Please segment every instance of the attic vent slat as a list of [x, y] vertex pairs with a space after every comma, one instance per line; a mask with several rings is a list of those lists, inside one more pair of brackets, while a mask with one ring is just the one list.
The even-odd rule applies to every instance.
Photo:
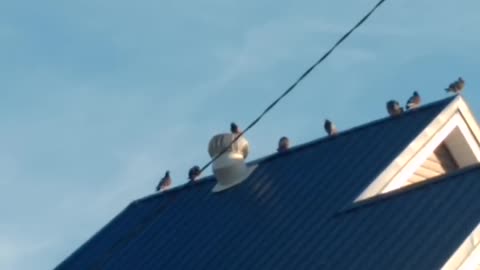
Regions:
[[432, 155], [428, 157], [428, 161], [429, 160], [433, 162], [440, 163], [440, 161], [437, 156], [438, 155]]
[[412, 184], [415, 183], [417, 183], [425, 180], [425, 177], [422, 177], [416, 174], [415, 174], [407, 181]]
[[457, 170], [458, 168], [451, 153], [445, 143], [441, 143], [435, 150], [415, 172], [407, 182], [410, 184], [420, 182], [424, 180], [448, 173]]
[[437, 171], [432, 170], [425, 166], [425, 163], [424, 165], [418, 168], [416, 172], [416, 174], [425, 178], [432, 178], [440, 174], [441, 173], [435, 172]]
[[446, 170], [439, 161], [435, 162], [429, 159], [427, 159], [424, 164], [423, 166], [433, 171], [438, 174], [442, 174], [446, 172]]

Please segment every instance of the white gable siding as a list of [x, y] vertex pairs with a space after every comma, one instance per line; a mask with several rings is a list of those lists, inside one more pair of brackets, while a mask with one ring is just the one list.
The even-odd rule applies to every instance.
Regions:
[[442, 143], [425, 161], [415, 172], [410, 178], [407, 182], [407, 184], [412, 184], [450, 172], [456, 171], [459, 167], [456, 163], [451, 153], [446, 144]]
[[450, 103], [403, 151], [363, 192], [359, 194], [355, 201], [363, 200], [381, 193], [385, 193], [415, 183], [456, 170], [456, 169], [479, 163], [480, 161], [480, 130], [476, 121], [471, 111], [463, 99], [459, 95], [455, 100]]

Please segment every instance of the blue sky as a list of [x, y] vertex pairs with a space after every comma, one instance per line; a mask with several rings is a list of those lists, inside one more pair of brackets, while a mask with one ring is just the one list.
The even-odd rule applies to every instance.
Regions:
[[[0, 4], [0, 221], [0, 269], [51, 269], [89, 238], [131, 201], [150, 194], [166, 169], [171, 169], [175, 185], [185, 182], [188, 167], [208, 161], [207, 144], [213, 134], [226, 131], [232, 119], [243, 127], [252, 120], [365, 13], [375, 4], [377, 0], [303, 1], [204, 0], [125, 1], [119, 0], [47, 1], [5, 1]], [[251, 159], [274, 152], [279, 136], [288, 135], [295, 145], [323, 136], [323, 120], [330, 117], [341, 130], [386, 116], [385, 102], [392, 98], [404, 103], [414, 90], [418, 90], [426, 103], [446, 97], [444, 88], [461, 74], [467, 81], [465, 97], [478, 117], [480, 113], [480, 96], [473, 91], [480, 88], [478, 79], [480, 36], [480, 2], [476, 0], [414, 0], [390, 0], [357, 32], [271, 112], [247, 136], [251, 145]]]

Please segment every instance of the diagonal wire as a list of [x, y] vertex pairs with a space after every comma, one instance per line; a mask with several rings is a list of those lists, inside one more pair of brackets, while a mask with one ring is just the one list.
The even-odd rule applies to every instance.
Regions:
[[275, 100], [250, 124], [237, 136], [235, 138], [231, 143], [215, 156], [206, 164], [202, 167], [200, 172], [202, 172], [212, 164], [216, 160], [223, 154], [244, 134], [253, 127], [272, 109], [300, 83], [304, 79], [321, 63], [344, 41], [359, 27], [386, 1], [384, 0], [380, 0], [362, 19], [345, 34], [318, 60], [309, 68], [287, 89]]
[[[202, 172], [224, 153], [244, 134], [259, 122], [263, 117], [265, 115], [296, 87], [301, 81], [313, 71], [313, 69], [326, 59], [346, 38], [367, 20], [370, 16], [379, 6], [385, 2], [385, 0], [380, 0], [358, 23], [336, 42], [334, 46], [329, 50], [307, 70], [285, 91], [275, 100], [244, 130], [232, 141], [228, 147], [226, 147], [206, 164], [201, 169]], [[105, 265], [112, 259], [115, 254], [123, 249], [146, 230], [150, 225], [158, 221], [158, 218], [166, 206], [177, 199], [174, 193], [167, 202], [163, 203], [156, 207], [152, 215], [145, 219], [140, 221], [135, 227], [134, 230], [129, 231], [127, 235], [119, 239], [108, 249], [106, 253], [99, 256], [88, 269], [104, 269]], [[70, 259], [71, 261], [78, 251], [73, 254], [55, 269], [63, 269], [64, 264], [68, 264]]]

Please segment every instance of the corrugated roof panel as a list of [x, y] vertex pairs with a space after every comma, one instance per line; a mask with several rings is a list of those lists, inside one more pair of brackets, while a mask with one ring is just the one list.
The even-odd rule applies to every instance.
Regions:
[[149, 201], [151, 202], [145, 201], [140, 205], [136, 203], [131, 204], [119, 214], [108, 224], [104, 228], [98, 232], [60, 265], [57, 267], [61, 269], [67, 264], [68, 269], [77, 269], [79, 270], [88, 269], [93, 266], [106, 257], [108, 253], [112, 251], [114, 247], [119, 246], [135, 233], [139, 225], [143, 221], [151, 217], [155, 209], [159, 207], [165, 199], [159, 197], [157, 202]]
[[[365, 253], [359, 256], [350, 256], [347, 263], [358, 268], [377, 269], [439, 269], [446, 260], [461, 243], [480, 221], [480, 200], [477, 195], [480, 190], [480, 165], [463, 171], [458, 174], [437, 180], [430, 180], [419, 187], [394, 195], [389, 198], [375, 202], [338, 216], [341, 222], [337, 224], [339, 232], [349, 232], [349, 237], [341, 244], [334, 245], [327, 255], [339, 260], [331, 262], [342, 269], [347, 266], [341, 257], [335, 254], [349, 254], [348, 250]], [[362, 267], [367, 262], [373, 263], [368, 267]]]
[[[471, 195], [480, 188], [480, 183], [472, 182], [471, 175], [480, 176], [478, 169], [457, 176], [458, 182], [446, 179], [389, 197], [352, 206], [354, 199], [450, 102], [451, 97], [394, 118], [387, 118], [341, 133], [335, 137], [325, 138], [297, 147], [284, 154], [274, 155], [258, 161], [259, 166], [247, 180], [237, 187], [215, 194], [209, 192], [214, 184], [211, 177], [197, 184], [137, 201], [136, 206], [127, 208], [120, 216], [56, 269], [298, 269], [366, 269], [399, 269], [416, 263], [425, 266], [437, 265], [439, 261], [452, 252], [452, 247], [460, 243], [479, 221], [479, 215], [474, 215], [480, 201]], [[454, 228], [456, 235], [436, 242], [434, 236], [444, 234], [448, 226]], [[428, 258], [423, 243], [429, 243], [433, 258]], [[458, 216], [465, 211], [471, 213], [471, 217]]]

